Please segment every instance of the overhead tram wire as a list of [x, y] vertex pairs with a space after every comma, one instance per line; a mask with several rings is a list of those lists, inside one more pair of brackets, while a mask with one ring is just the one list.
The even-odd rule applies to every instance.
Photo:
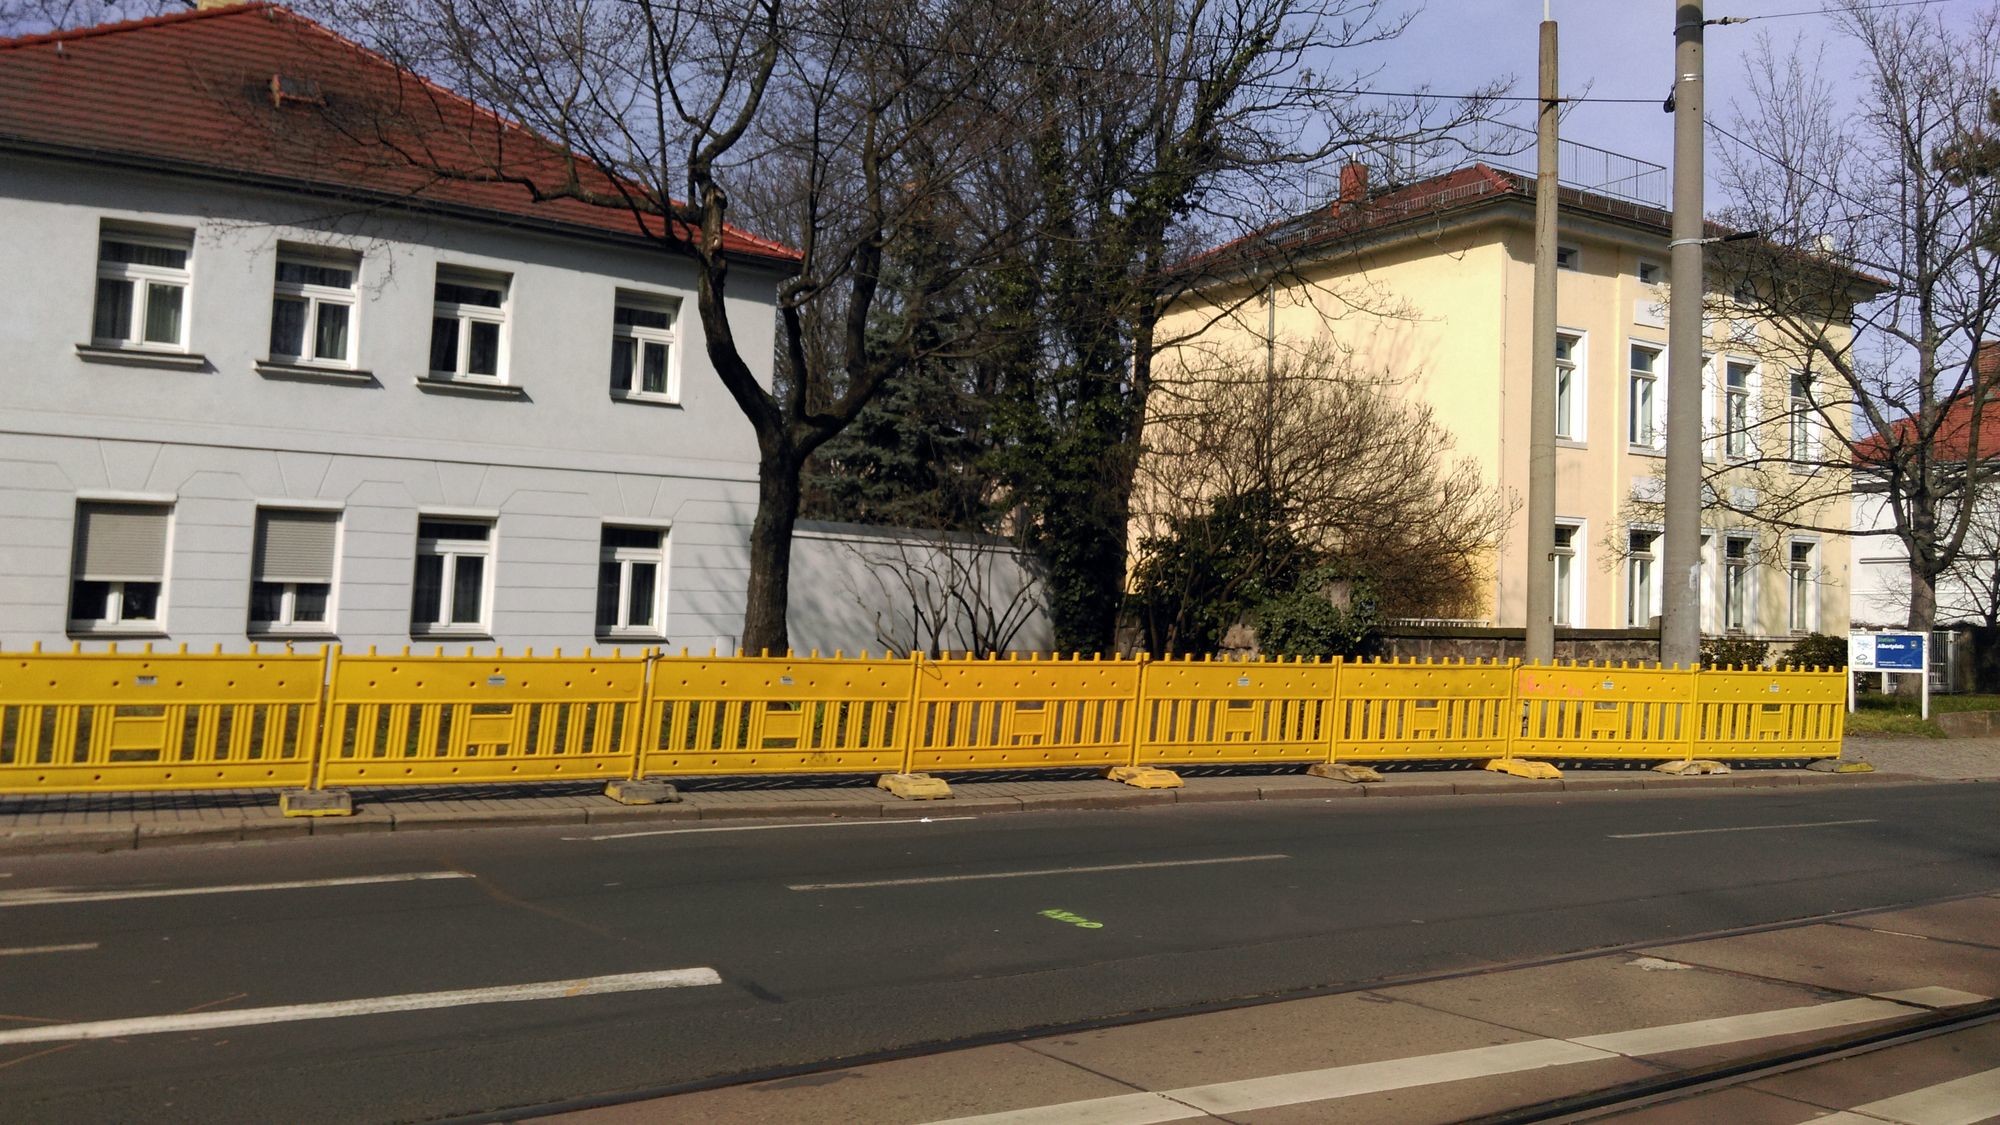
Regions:
[[[787, 32], [861, 46], [925, 52], [974, 62], [1053, 67], [1070, 73], [1136, 80], [1188, 82], [1199, 81], [1198, 76], [1054, 61], [1027, 56], [939, 46], [780, 22], [776, 27]], [[1324, 87], [1301, 83], [1246, 81], [1240, 87], [1283, 93], [1302, 93], [1444, 101], [1541, 102], [1538, 95], [1447, 93], [1423, 91], [1387, 91], [1361, 87]], [[627, 4], [690, 17], [719, 18], [744, 26], [764, 26], [766, 22], [748, 16], [712, 11], [702, 11], [670, 3], [649, 3], [644, 0], [620, 0]], [[1603, 97], [1583, 96], [1558, 99], [1566, 104], [1658, 104], [1658, 97]]]
[[1743, 16], [1723, 17], [1721, 21], [1709, 21], [1737, 24], [1769, 19], [1779, 19], [1818, 15], [1838, 15], [1853, 11], [1863, 11], [1923, 6], [1946, 2], [1946, 0], [1882, 0], [1880, 2], [1842, 7], [1828, 7]]

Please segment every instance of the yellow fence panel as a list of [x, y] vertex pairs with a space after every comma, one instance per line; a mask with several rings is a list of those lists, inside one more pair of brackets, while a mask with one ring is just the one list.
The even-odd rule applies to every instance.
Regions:
[[907, 660], [735, 657], [659, 659], [653, 673], [643, 772], [650, 775], [737, 775], [808, 772], [898, 772], [904, 768], [915, 663]]
[[1524, 711], [1523, 727], [1512, 749], [1515, 757], [1662, 760], [1689, 757], [1696, 672], [1691, 670], [1585, 664], [1552, 666], [1532, 665], [1518, 669], [1518, 697]]
[[1079, 766], [1132, 765], [1141, 661], [1080, 659], [1042, 661], [951, 659], [922, 662], [918, 675], [910, 769], [917, 771]]
[[1304, 761], [1317, 762], [1328, 760], [1339, 663], [1170, 661], [1146, 663], [1140, 715], [1139, 763], [1157, 765]]
[[322, 783], [334, 785], [430, 784], [460, 782], [558, 780], [630, 776], [641, 740], [647, 659], [643, 657], [594, 657], [351, 655], [336, 653], [332, 661], [326, 743], [322, 751]]
[[1839, 757], [1844, 732], [1846, 671], [1786, 671], [1767, 669], [1703, 670], [1699, 680], [1695, 755], [1702, 758], [1723, 759]]
[[1333, 760], [1397, 760], [1503, 757], [1516, 711], [1512, 703], [1513, 669], [1512, 664], [1441, 662], [1370, 662], [1342, 664], [1339, 675], [1339, 712]]
[[325, 663], [321, 655], [150, 653], [25, 653], [0, 656], [0, 792], [59, 792], [301, 786], [310, 780], [312, 753], [319, 731], [319, 698]]

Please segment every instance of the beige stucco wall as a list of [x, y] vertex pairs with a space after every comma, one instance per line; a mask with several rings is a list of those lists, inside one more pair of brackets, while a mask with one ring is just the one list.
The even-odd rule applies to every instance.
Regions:
[[[1497, 626], [1525, 624], [1526, 486], [1532, 346], [1533, 234], [1521, 207], [1360, 249], [1302, 272], [1299, 282], [1278, 289], [1274, 319], [1260, 289], [1219, 290], [1166, 320], [1168, 334], [1195, 336], [1191, 347], [1204, 357], [1232, 349], [1245, 356], [1262, 356], [1273, 327], [1279, 350], [1322, 339], [1336, 340], [1365, 369], [1390, 372], [1457, 437], [1452, 457], [1476, 457], [1486, 477], [1520, 504], [1494, 565], [1486, 616]], [[1629, 348], [1637, 342], [1661, 348], [1659, 418], [1665, 420], [1666, 342], [1663, 288], [1638, 281], [1641, 260], [1666, 266], [1665, 239], [1626, 228], [1581, 219], [1564, 224], [1562, 242], [1579, 250], [1577, 269], [1558, 272], [1558, 329], [1580, 336], [1581, 431], [1557, 449], [1557, 517], [1582, 522], [1577, 540], [1582, 628], [1625, 628], [1628, 572], [1620, 553], [1628, 530], [1652, 522], [1631, 501], [1663, 486], [1664, 460], [1658, 449], [1636, 449], [1628, 442]], [[1764, 565], [1752, 567], [1749, 634], [1783, 637], [1788, 631], [1787, 543], [1794, 537], [1813, 540], [1818, 556], [1816, 627], [1826, 633], [1846, 630], [1849, 570], [1847, 540], [1839, 534], [1777, 532], [1712, 512], [1704, 518], [1705, 531], [1750, 533]], [[1789, 381], [1782, 363], [1764, 358], [1752, 394], [1776, 441]], [[1757, 361], [1768, 346], [1743, 336], [1743, 326], [1713, 325], [1714, 370], [1729, 356]], [[1704, 593], [1704, 631], [1720, 632], [1720, 535], [1712, 542]], [[1807, 521], [1832, 530], [1847, 527], [1846, 504], [1827, 501]], [[1704, 410], [1713, 431], [1720, 409], [1712, 380]], [[1655, 591], [1666, 576], [1656, 564]], [[1722, 486], [1740, 487], [1732, 473]]]

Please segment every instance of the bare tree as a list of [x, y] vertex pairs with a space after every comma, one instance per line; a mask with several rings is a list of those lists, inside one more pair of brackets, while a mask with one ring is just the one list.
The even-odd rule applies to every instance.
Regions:
[[[919, 252], [978, 219], [964, 204], [960, 180], [969, 153], [995, 144], [977, 53], [997, 25], [973, 11], [901, 0], [839, 0], [813, 5], [705, 0], [385, 0], [360, 6], [318, 0], [318, 14], [497, 115], [454, 114], [443, 95], [412, 90], [399, 104], [348, 112], [336, 125], [438, 178], [516, 184], [539, 202], [588, 205], [628, 214], [663, 250], [692, 260], [707, 359], [755, 431], [759, 458], [758, 509], [750, 534], [750, 572], [742, 644], [751, 651], [787, 647], [787, 590], [802, 468], [814, 450], [850, 423], [880, 387], [941, 343], [922, 331], [929, 302], [971, 264]], [[730, 300], [742, 235], [729, 225], [747, 210], [751, 221], [797, 248], [797, 269], [777, 285], [777, 378], [768, 386]]]
[[[1218, 606], [1231, 619], [1261, 600], [1287, 592], [1306, 570], [1327, 565], [1371, 587], [1382, 613], [1394, 616], [1470, 617], [1481, 610], [1492, 561], [1516, 508], [1512, 498], [1484, 482], [1475, 459], [1451, 460], [1452, 437], [1426, 406], [1405, 396], [1399, 378], [1357, 369], [1345, 355], [1324, 343], [1285, 354], [1267, 367], [1264, 355], [1217, 355], [1184, 347], [1156, 390], [1135, 495], [1143, 542], [1140, 587], [1156, 581], [1183, 584], [1165, 599], [1171, 611], [1148, 624], [1155, 648], [1185, 650], [1202, 648], [1228, 620], [1202, 618], [1204, 604]], [[1191, 534], [1215, 537], [1196, 549], [1229, 556], [1223, 565], [1159, 566]]]
[[2000, 22], [1989, 8], [1962, 31], [1949, 28], [1937, 12], [1841, 1], [1833, 22], [1863, 50], [1852, 102], [1801, 45], [1762, 41], [1751, 68], [1749, 96], [1719, 133], [1720, 173], [1732, 202], [1721, 219], [1761, 238], [1718, 245], [1711, 266], [1710, 315], [1729, 328], [1720, 350], [1737, 350], [1759, 362], [1763, 387], [1737, 389], [1751, 379], [1717, 355], [1711, 506], [1774, 527], [1844, 531], [1850, 467], [1873, 477], [1909, 561], [1908, 626], [1927, 630], [1937, 617], [1937, 581], [1957, 563], [1987, 496], [1992, 469], [1975, 454], [1996, 381], [1980, 376], [1976, 356], [2000, 315], [2000, 265], [1993, 242], [2000, 184], [1963, 158], [1989, 137], [1988, 98], [2000, 77]]
[[1009, 651], [1020, 634], [1044, 609], [1044, 583], [1035, 559], [999, 537], [947, 531], [896, 536], [887, 553], [851, 543], [847, 549], [878, 586], [875, 596], [860, 594], [855, 600], [865, 609], [873, 610], [877, 640], [890, 652], [923, 652], [935, 657], [956, 651], [979, 657]]
[[117, 21], [149, 17], [177, 11], [184, 11], [194, 6], [191, 0], [0, 0], [0, 36], [14, 36], [72, 29]]

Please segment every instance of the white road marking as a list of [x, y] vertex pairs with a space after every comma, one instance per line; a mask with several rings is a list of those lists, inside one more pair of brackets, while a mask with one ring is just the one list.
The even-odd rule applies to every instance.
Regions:
[[1171, 868], [1280, 860], [1292, 858], [1285, 853], [1203, 859], [1143, 862], [959, 875], [846, 882], [787, 885], [793, 891], [813, 891], [908, 886], [1059, 875]]
[[870, 820], [759, 825], [739, 825], [640, 831], [592, 836], [568, 836], [560, 838], [565, 841], [597, 841], [686, 834], [820, 828], [879, 826], [895, 824], [922, 824], [979, 819], [969, 816], [906, 818], [899, 817]]
[[1961, 1006], [1985, 1002], [1991, 998], [1984, 995], [1943, 987], [1923, 987], [1884, 992], [1873, 994], [1883, 999], [1935, 1008]]
[[1880, 1125], [1885, 1121], [1911, 1125], [1970, 1125], [1991, 1119], [2000, 1103], [2000, 1069], [1994, 1069], [1855, 1107], [1851, 1110], [1814, 1119], [1816, 1125]]
[[705, 967], [625, 974], [461, 990], [408, 994], [351, 1000], [132, 1018], [0, 1030], [0, 1046], [35, 1043], [109, 1039], [152, 1034], [197, 1031], [497, 1003], [539, 1000], [719, 984], [722, 980], [715, 969]]
[[[1474, 1078], [1516, 1073], [1576, 1063], [1718, 1045], [1910, 1015], [1919, 1010], [1908, 1004], [1866, 998], [1570, 1039], [1537, 1039], [1430, 1055], [1349, 1065], [1162, 1091], [1150, 1091], [952, 1119], [933, 1125], [1142, 1125], [1232, 1114]], [[1917, 989], [1897, 994], [1932, 1002], [1956, 996], [1956, 1003], [1977, 1002], [1986, 998], [1949, 989]], [[1965, 1088], [1989, 1107], [1995, 1102], [1987, 1087], [1967, 1078]], [[1983, 1120], [1975, 1118], [1909, 1118], [1913, 1125], [1936, 1125]], [[2000, 1081], [1999, 1070], [1976, 1078]]]
[[1755, 831], [1810, 828], [1877, 823], [1876, 818], [1856, 819], [1715, 828], [1608, 835], [1608, 839], [1640, 839]]
[[77, 951], [86, 951], [98, 949], [100, 944], [96, 942], [78, 943], [40, 946], [5, 948], [0, 948], [0, 957], [33, 955], [38, 954]]
[[250, 884], [98, 891], [75, 891], [58, 888], [36, 888], [0, 892], [0, 908], [43, 905], [301, 889], [309, 889], [438, 880], [471, 879], [472, 874], [454, 871], [437, 871]]

